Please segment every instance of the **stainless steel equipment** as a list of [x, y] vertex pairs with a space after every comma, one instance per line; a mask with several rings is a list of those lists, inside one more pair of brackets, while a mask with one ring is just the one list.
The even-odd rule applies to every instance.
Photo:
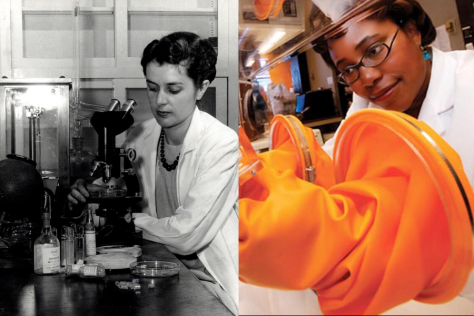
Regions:
[[43, 178], [56, 178], [60, 186], [69, 187], [69, 114], [70, 92], [72, 84], [71, 79], [62, 78], [52, 79], [33, 78], [31, 79], [0, 79], [0, 159], [5, 159], [7, 154], [17, 154], [30, 158], [36, 162], [38, 171]]

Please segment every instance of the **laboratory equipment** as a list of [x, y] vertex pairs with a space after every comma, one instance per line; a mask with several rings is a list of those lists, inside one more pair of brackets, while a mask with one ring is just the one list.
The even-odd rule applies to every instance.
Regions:
[[60, 255], [61, 253], [60, 260], [61, 266], [66, 266], [75, 263], [75, 236], [74, 227], [64, 226], [62, 228], [60, 243]]
[[78, 264], [71, 264], [67, 266], [66, 267], [65, 274], [67, 277], [70, 276], [78, 275], [80, 278], [84, 278], [88, 279], [93, 278], [101, 278], [105, 277], [106, 273], [105, 268], [102, 264], [98, 263], [86, 264], [80, 263]]
[[107, 270], [116, 270], [129, 269], [131, 264], [138, 261], [136, 257], [129, 253], [107, 253], [105, 254], [100, 254], [86, 257], [84, 261], [88, 264], [94, 264], [99, 263], [103, 265]]
[[142, 250], [139, 245], [130, 246], [130, 247], [118, 245], [109, 245], [111, 246], [107, 246], [97, 247], [97, 253], [99, 254], [112, 253], [128, 253], [136, 257], [140, 257], [142, 254]]
[[33, 79], [0, 79], [0, 130], [0, 159], [5, 159], [7, 154], [17, 154], [30, 158], [36, 162], [36, 167], [42, 178], [54, 178], [58, 180], [58, 185], [64, 188], [69, 187], [69, 100], [72, 81], [66, 78], [50, 79], [37, 78]]
[[84, 279], [96, 279], [105, 277], [105, 268], [102, 264], [98, 263], [82, 264], [73, 264], [67, 265], [65, 273], [67, 277], [70, 276], [76, 275]]
[[105, 277], [105, 268], [102, 264], [98, 263], [94, 264], [86, 264], [80, 267], [78, 273], [79, 277], [84, 278], [101, 278]]
[[6, 257], [33, 257], [33, 243], [41, 231], [41, 216], [43, 208], [44, 196], [46, 191], [51, 197], [53, 194], [50, 190], [44, 187], [40, 174], [35, 168], [35, 162], [28, 158], [18, 155], [9, 154], [7, 159], [0, 161], [0, 239], [7, 245]]
[[261, 86], [256, 82], [248, 82], [243, 80], [239, 82], [239, 119], [240, 125], [245, 131], [250, 140], [252, 141], [262, 136], [265, 132], [265, 125], [269, 123], [269, 118], [271, 111], [268, 107], [265, 92]]
[[75, 250], [75, 261], [76, 263], [80, 261], [80, 260], [84, 260], [85, 256], [85, 245], [84, 230], [84, 226], [80, 225], [76, 227], [75, 238], [74, 248]]
[[180, 269], [180, 264], [175, 263], [166, 261], [140, 261], [131, 264], [130, 266], [131, 274], [135, 276], [146, 277], [151, 277], [149, 278], [158, 277], [166, 277], [173, 276], [178, 274]]
[[50, 221], [51, 215], [51, 197], [47, 194], [45, 194], [45, 205], [43, 215], [43, 226], [41, 234], [36, 240], [34, 244], [34, 272], [37, 274], [45, 274], [50, 275], [59, 273], [60, 263], [60, 243], [55, 233], [55, 229], [51, 227]]
[[[126, 245], [130, 246], [141, 242], [140, 233], [136, 233], [134, 224], [131, 218], [132, 207], [142, 200], [138, 194], [138, 189], [133, 189], [134, 174], [125, 152], [116, 146], [116, 136], [126, 131], [134, 123], [132, 113], [137, 104], [134, 100], [129, 99], [121, 106], [118, 100], [112, 99], [105, 112], [95, 112], [89, 120], [98, 135], [98, 155], [89, 167], [91, 177], [96, 180], [86, 184], [89, 195], [86, 200], [89, 215], [88, 219], [94, 216], [99, 218], [95, 225], [95, 246], [114, 245]], [[94, 255], [87, 250], [92, 243], [89, 239], [92, 235], [92, 231], [85, 226], [85, 240], [87, 255]]]
[[88, 213], [86, 223], [84, 227], [85, 237], [85, 248], [86, 256], [96, 255], [96, 231], [95, 226], [93, 221], [92, 212], [91, 208], [88, 208]]
[[44, 186], [39, 172], [35, 169], [36, 163], [31, 159], [19, 155], [9, 154], [7, 159], [0, 161], [0, 220], [11, 221], [21, 220], [28, 218], [33, 221], [40, 221], [43, 203]]

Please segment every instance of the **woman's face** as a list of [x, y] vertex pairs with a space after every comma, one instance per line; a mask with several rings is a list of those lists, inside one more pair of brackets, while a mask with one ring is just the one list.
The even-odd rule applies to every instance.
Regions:
[[[383, 63], [373, 68], [368, 68], [363, 66], [359, 68], [360, 78], [349, 85], [356, 94], [387, 110], [394, 110], [404, 112], [419, 103], [424, 97], [428, 86], [427, 65], [420, 48], [421, 40], [421, 35], [415, 28], [409, 25], [407, 30], [400, 29], [394, 41], [389, 55]], [[397, 30], [398, 26], [390, 20], [379, 21], [375, 20], [363, 20], [352, 25], [347, 29], [347, 33], [340, 38], [328, 40], [330, 55], [337, 68], [341, 71], [347, 67], [358, 63], [368, 48], [377, 43], [384, 42], [389, 46]]]
[[193, 81], [187, 74], [185, 67], [166, 63], [160, 64], [156, 62], [150, 62], [146, 68], [146, 77], [148, 98], [152, 112], [157, 122], [164, 128], [170, 128], [182, 125], [190, 122], [196, 105], [196, 100], [201, 98], [207, 87], [205, 83], [201, 89], [196, 89]]

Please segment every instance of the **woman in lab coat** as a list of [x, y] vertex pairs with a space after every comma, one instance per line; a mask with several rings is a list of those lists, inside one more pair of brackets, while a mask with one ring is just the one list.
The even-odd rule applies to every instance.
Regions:
[[[469, 181], [474, 187], [474, 129], [471, 123], [474, 117], [474, 50], [444, 52], [429, 45], [436, 39], [436, 31], [429, 17], [415, 0], [397, 0], [389, 2], [385, 9], [374, 16], [351, 26], [343, 36], [327, 40], [327, 45], [315, 45], [315, 50], [320, 53], [328, 64], [335, 69], [340, 82], [350, 86], [353, 91], [353, 102], [347, 113], [347, 117], [362, 109], [371, 108], [400, 111], [410, 115], [427, 124], [450, 144], [459, 154]], [[474, 276], [471, 272], [471, 277], [461, 295], [472, 302], [470, 309], [474, 311]], [[332, 155], [335, 137], [325, 143], [324, 148], [328, 154]], [[379, 46], [380, 42], [386, 45]]]
[[[471, 184], [474, 184], [474, 131], [470, 122], [474, 114], [472, 103], [474, 96], [474, 50], [444, 52], [430, 45], [436, 37], [436, 31], [429, 18], [416, 1], [395, 1], [380, 13], [380, 18], [366, 20], [352, 25], [342, 37], [328, 40], [326, 45], [318, 45], [314, 48], [321, 53], [328, 64], [336, 70], [339, 81], [349, 85], [353, 91], [353, 102], [347, 114], [349, 116], [359, 110], [367, 108], [374, 108], [404, 112], [426, 123], [445, 139], [460, 155]], [[331, 156], [334, 137], [323, 146]], [[376, 66], [369, 56], [374, 53], [382, 54], [384, 58], [377, 56]], [[367, 37], [371, 37], [363, 45], [357, 46]], [[383, 49], [376, 46], [380, 43], [384, 43]], [[398, 11], [395, 16], [395, 7]]]
[[[134, 154], [129, 155], [136, 171], [142, 194], [141, 213], [133, 213], [135, 226], [142, 230], [145, 239], [166, 245], [228, 309], [237, 315], [238, 279], [238, 142], [236, 133], [208, 114], [199, 110], [197, 104], [216, 75], [217, 55], [209, 41], [189, 32], [178, 32], [153, 41], [145, 48], [141, 62], [146, 79], [149, 103], [154, 118], [134, 127], [124, 145], [125, 149]], [[69, 196], [70, 202], [75, 203], [87, 194], [83, 186], [76, 185]]]
[[[413, 0], [393, 0], [385, 1], [384, 8], [368, 18], [352, 24], [332, 38], [325, 38], [315, 46], [315, 50], [323, 55], [326, 62], [337, 71], [339, 81], [350, 86], [354, 93], [353, 102], [348, 112], [348, 116], [361, 109], [374, 108], [403, 112], [425, 122], [444, 138], [460, 155], [469, 181], [474, 185], [474, 129], [470, 126], [474, 113], [474, 51], [443, 52], [428, 45], [436, 38], [436, 31], [431, 21], [418, 3]], [[260, 298], [261, 304], [253, 309], [248, 303], [245, 307], [248, 311], [264, 309], [278, 315], [282, 311], [281, 304], [272, 299], [279, 297], [295, 307], [298, 314], [317, 313], [317, 307], [306, 306], [306, 312], [297, 306], [307, 304], [311, 298], [306, 291], [283, 293], [274, 292]], [[247, 224], [241, 227], [241, 242], [249, 237], [246, 232], [254, 230], [252, 218], [244, 216], [247, 208], [243, 208], [241, 219]], [[471, 279], [467, 284], [462, 295], [474, 302], [474, 281], [471, 273]], [[243, 252], [247, 253], [251, 246], [250, 242], [241, 243], [241, 264], [247, 265]], [[423, 305], [414, 305], [415, 310], [401, 306], [400, 312], [416, 313], [423, 312]], [[325, 144], [324, 148], [331, 156], [333, 147], [333, 139]], [[325, 2], [337, 6], [336, 2], [313, 0], [316, 4]], [[463, 306], [468, 310], [474, 310], [474, 306]], [[291, 308], [285, 307], [285, 313], [290, 314]], [[340, 4], [347, 5], [347, 1], [341, 1]], [[257, 256], [251, 260], [260, 261]], [[248, 291], [258, 291], [249, 287]], [[266, 249], [267, 258], [270, 251]], [[281, 283], [280, 288], [286, 287]]]

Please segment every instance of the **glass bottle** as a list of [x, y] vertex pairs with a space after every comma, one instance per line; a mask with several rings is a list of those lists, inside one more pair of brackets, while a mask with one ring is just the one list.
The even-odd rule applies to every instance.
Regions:
[[66, 267], [66, 271], [65, 273], [67, 277], [77, 275], [82, 278], [101, 278], [105, 277], [106, 273], [105, 268], [102, 264], [98, 263], [94, 263], [92, 264], [75, 264], [69, 265]]
[[86, 264], [80, 267], [78, 273], [79, 277], [84, 278], [101, 278], [106, 276], [105, 268], [102, 264], [98, 263], [94, 263], [92, 264]]
[[37, 274], [55, 274], [59, 273], [60, 265], [60, 243], [57, 237], [53, 234], [53, 230], [50, 224], [51, 208], [51, 197], [47, 194], [45, 194], [45, 205], [43, 215], [43, 225], [41, 235], [36, 240], [34, 244], [34, 272]]
[[86, 257], [94, 255], [96, 255], [96, 232], [94, 223], [93, 219], [92, 210], [89, 206], [88, 209], [88, 214], [86, 224], [84, 225], [86, 253]]

